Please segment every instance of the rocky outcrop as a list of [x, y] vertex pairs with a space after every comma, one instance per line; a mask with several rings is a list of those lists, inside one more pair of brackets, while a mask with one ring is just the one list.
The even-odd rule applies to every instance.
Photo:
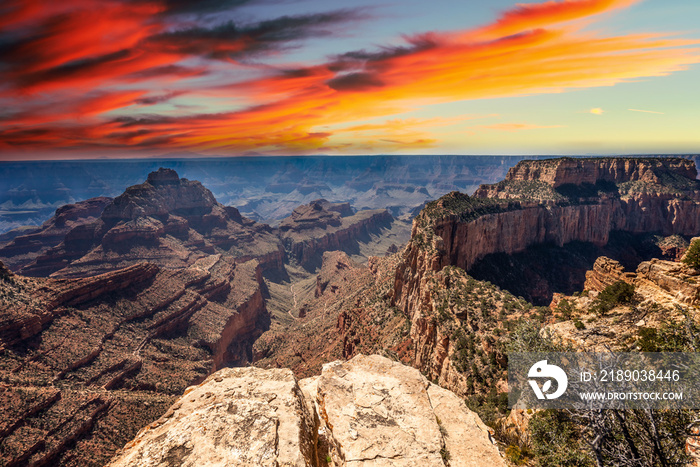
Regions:
[[291, 216], [283, 220], [279, 226], [279, 232], [289, 256], [299, 264], [309, 269], [314, 269], [321, 265], [321, 256], [324, 251], [357, 249], [358, 239], [369, 238], [370, 233], [376, 233], [389, 226], [393, 219], [387, 210], [374, 210], [360, 211], [353, 215], [348, 204], [330, 203], [324, 200], [318, 200], [296, 209]]
[[72, 204], [65, 205], [57, 209], [53, 217], [37, 228], [16, 236], [0, 248], [0, 258], [4, 258], [10, 268], [17, 270], [29, 263], [53, 247], [61, 243], [68, 232], [81, 225], [91, 223], [100, 217], [104, 209], [113, 199], [106, 197], [98, 197]]
[[[684, 159], [566, 159], [523, 162], [511, 170], [506, 180], [493, 186], [480, 188], [473, 197], [454, 192], [428, 205], [414, 222], [411, 241], [404, 254], [404, 262], [397, 270], [395, 303], [406, 312], [417, 298], [423, 272], [427, 269], [438, 271], [449, 264], [468, 270], [480, 259], [491, 253], [518, 253], [533, 245], [551, 243], [559, 246], [575, 241], [606, 245], [613, 231], [637, 233], [657, 232], [664, 235], [696, 235], [700, 230], [700, 183], [695, 179], [696, 171], [692, 162]], [[538, 191], [529, 191], [533, 186], [523, 186], [524, 182], [537, 184]], [[580, 189], [568, 189], [577, 179]]]
[[64, 233], [60, 243], [35, 255], [33, 261], [23, 265], [18, 271], [30, 276], [83, 277], [102, 273], [145, 261], [169, 268], [187, 267], [210, 254], [224, 253], [242, 262], [257, 258], [264, 270], [276, 270], [282, 267], [285, 253], [282, 243], [269, 226], [244, 218], [236, 208], [224, 206], [218, 203], [211, 192], [198, 182], [179, 178], [176, 172], [170, 169], [160, 169], [149, 174], [146, 182], [130, 187], [106, 206], [97, 220], [79, 225]]
[[586, 273], [586, 281], [584, 285], [584, 290], [601, 291], [619, 280], [623, 280], [631, 283], [634, 279], [634, 273], [629, 273], [625, 272], [624, 268], [619, 262], [603, 256], [597, 259], [594, 264], [593, 269]]
[[[562, 310], [562, 303], [566, 300], [567, 316], [560, 316], [565, 320], [550, 323], [547, 327], [555, 339], [559, 339], [581, 351], [626, 351], [637, 346], [642, 328], [659, 329], [673, 321], [680, 322], [686, 319], [682, 311], [688, 311], [692, 317], [700, 302], [700, 286], [697, 281], [699, 272], [682, 263], [654, 259], [640, 263], [635, 272], [627, 272], [619, 262], [606, 257], [599, 257], [594, 266], [586, 275], [586, 281], [583, 293], [572, 296], [556, 296], [550, 307], [555, 314]], [[634, 285], [635, 298], [633, 303], [616, 304], [612, 309], [601, 315], [592, 311], [598, 293], [618, 281], [623, 281]]]
[[315, 466], [336, 465], [359, 466], [365, 465], [490, 466], [506, 465], [495, 446], [491, 443], [487, 428], [459, 397], [427, 381], [418, 371], [382, 357], [359, 355], [347, 362], [336, 362], [325, 365], [321, 375], [297, 382], [290, 370], [279, 369], [265, 370], [254, 368], [226, 369], [212, 375], [203, 383], [187, 391], [162, 418], [147, 427], [112, 460], [110, 467], [172, 464], [185, 465], [286, 465]]
[[244, 365], [250, 361], [252, 343], [267, 327], [269, 318], [263, 298], [264, 285], [261, 269], [256, 261], [241, 263], [226, 255], [216, 254], [199, 260], [189, 267], [173, 270], [143, 263], [93, 277], [77, 279], [33, 279], [11, 274], [0, 280], [0, 376], [3, 384], [1, 405], [9, 407], [0, 413], [0, 457], [10, 465], [101, 465], [140, 428], [158, 418], [187, 386], [201, 381], [210, 373], [228, 365]]
[[261, 370], [252, 367], [224, 369], [212, 375], [199, 386], [189, 388], [164, 416], [141, 431], [108, 466], [124, 466], [169, 465], [308, 466], [317, 465], [315, 446], [315, 421], [307, 406], [300, 389], [291, 371], [286, 369]]
[[666, 307], [670, 307], [674, 305], [687, 306], [700, 306], [700, 286], [697, 282], [698, 272], [682, 263], [655, 259], [640, 263], [636, 272], [625, 272], [623, 267], [618, 262], [606, 257], [601, 257], [596, 262], [593, 269], [586, 274], [585, 290], [598, 292], [617, 281], [621, 280], [635, 285], [635, 291], [644, 297]]

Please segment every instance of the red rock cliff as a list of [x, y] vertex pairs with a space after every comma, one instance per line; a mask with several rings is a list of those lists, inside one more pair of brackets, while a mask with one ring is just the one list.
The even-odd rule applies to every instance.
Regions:
[[[478, 260], [491, 253], [517, 253], [533, 245], [550, 242], [560, 246], [573, 241], [590, 242], [601, 246], [608, 242], [610, 232], [618, 230], [634, 233], [658, 232], [664, 235], [677, 234], [691, 236], [700, 234], [700, 184], [695, 178], [697, 172], [692, 161], [677, 158], [655, 159], [610, 158], [606, 159], [564, 159], [522, 162], [510, 170], [506, 180], [494, 185], [481, 187], [473, 197], [454, 192], [427, 206], [414, 222], [411, 241], [404, 252], [403, 261], [397, 269], [394, 302], [407, 313], [420, 297], [421, 279], [425, 270], [437, 271], [450, 264], [468, 270]], [[567, 185], [576, 185], [582, 188], [567, 191], [560, 189]]]

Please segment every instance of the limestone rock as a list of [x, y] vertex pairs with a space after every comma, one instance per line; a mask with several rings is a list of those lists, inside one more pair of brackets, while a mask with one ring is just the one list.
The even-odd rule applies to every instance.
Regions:
[[617, 281], [623, 280], [632, 281], [634, 274], [625, 273], [624, 268], [619, 262], [603, 256], [595, 261], [593, 269], [586, 273], [586, 281], [584, 285], [584, 290], [600, 292], [605, 288]]
[[296, 382], [291, 370], [247, 368], [224, 369], [212, 375], [200, 385], [189, 389], [162, 418], [142, 430], [110, 463], [108, 467], [181, 465], [186, 466], [260, 466], [311, 466], [324, 465], [365, 466], [506, 466], [480, 418], [468, 409], [458, 396], [429, 382], [416, 370], [383, 357], [358, 355], [348, 362], [335, 362], [325, 365], [321, 375]]
[[336, 362], [325, 365], [317, 384], [317, 404], [324, 423], [331, 428], [333, 437], [342, 448], [341, 456], [348, 466], [372, 465], [411, 466], [415, 465], [444, 466], [449, 454], [450, 466], [505, 465], [496, 447], [489, 442], [487, 430], [477, 415], [470, 411], [459, 397], [428, 382], [417, 370], [376, 355], [370, 356], [358, 355], [346, 363]]
[[255, 368], [234, 368], [221, 370], [208, 378], [200, 386], [188, 388], [185, 393], [163, 417], [141, 431], [109, 465], [110, 467], [165, 466], [173, 465], [192, 466], [316, 466], [314, 430], [314, 421], [291, 370], [285, 369], [262, 370]]
[[455, 394], [434, 384], [429, 384], [428, 393], [432, 407], [443, 434], [445, 449], [450, 456], [450, 466], [476, 467], [505, 465], [491, 440], [488, 428], [481, 420], [478, 415], [465, 407], [464, 401]]

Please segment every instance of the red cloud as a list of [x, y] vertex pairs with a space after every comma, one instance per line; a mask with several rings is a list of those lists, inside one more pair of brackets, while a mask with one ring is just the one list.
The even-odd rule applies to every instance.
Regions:
[[[242, 82], [200, 84], [190, 81], [209, 72], [208, 67], [180, 62], [195, 53], [221, 73], [239, 65], [220, 61], [223, 56], [234, 57], [243, 50], [260, 51], [269, 46], [269, 28], [316, 25], [311, 15], [298, 22], [278, 21], [247, 35], [230, 25], [208, 30], [195, 26], [176, 33], [165, 33], [172, 20], [158, 3], [126, 4], [120, 2], [80, 3], [87, 6], [38, 20], [38, 28], [44, 33], [17, 43], [7, 55], [10, 65], [4, 81], [11, 83], [0, 103], [28, 107], [11, 122], [0, 123], [0, 148], [21, 146], [87, 148], [174, 147], [213, 151], [315, 152], [335, 148], [353, 149], [347, 130], [321, 131], [325, 126], [390, 116], [427, 104], [474, 99], [558, 92], [576, 88], [607, 86], [642, 77], [667, 75], [700, 61], [696, 41], [673, 39], [651, 34], [609, 36], [580, 30], [594, 15], [629, 6], [634, 0], [565, 0], [518, 6], [500, 16], [493, 24], [470, 30], [407, 36], [405, 46], [375, 53], [350, 52], [324, 64], [302, 67]], [[136, 104], [167, 102], [160, 86], [164, 75], [181, 86], [173, 96], [185, 89], [190, 100], [200, 97], [222, 103], [231, 102], [231, 110], [193, 115], [139, 115], [111, 118], [101, 114]], [[433, 144], [430, 135], [409, 133], [412, 138], [397, 139], [394, 123], [389, 134], [372, 136], [376, 148], [386, 144]], [[31, 105], [39, 94], [57, 99], [56, 111]], [[77, 89], [93, 92], [88, 100], [72, 106], [61, 100], [73, 97]], [[142, 92], [119, 88], [129, 83], [139, 83]], [[27, 18], [29, 8], [12, 13]], [[20, 99], [15, 97], [18, 90], [29, 95]], [[365, 147], [374, 143], [363, 141], [355, 147]], [[279, 37], [303, 37], [292, 34]]]

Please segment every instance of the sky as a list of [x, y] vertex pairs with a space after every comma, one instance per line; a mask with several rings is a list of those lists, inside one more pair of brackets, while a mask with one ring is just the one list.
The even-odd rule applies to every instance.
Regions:
[[169, 154], [236, 155], [393, 154], [663, 154], [700, 152], [700, 3], [696, 0], [556, 0], [531, 2], [455, 0], [324, 1], [312, 0], [6, 0], [0, 3], [0, 160], [147, 157]]

